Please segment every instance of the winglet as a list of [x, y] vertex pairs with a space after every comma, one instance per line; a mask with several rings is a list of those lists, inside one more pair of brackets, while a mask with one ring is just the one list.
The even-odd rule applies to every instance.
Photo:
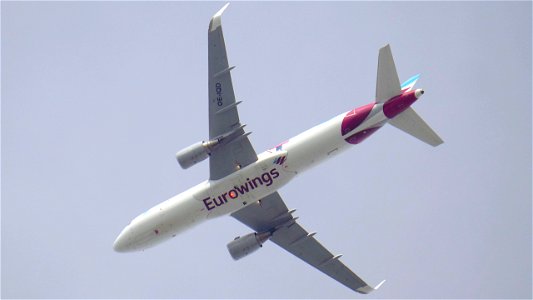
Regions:
[[226, 8], [228, 7], [230, 3], [227, 3], [214, 15], [213, 16], [211, 19], [209, 27], [209, 31], [213, 31], [217, 29], [217, 28], [221, 26], [221, 17]]
[[382, 285], [387, 281], [385, 280], [384, 280], [378, 284], [374, 289], [375, 290], [379, 289], [381, 286]]
[[375, 287], [374, 288], [368, 285], [362, 287], [357, 289], [357, 292], [364, 294], [369, 294], [369, 293], [374, 291], [380, 288], [383, 283], [385, 283], [386, 280], [384, 280], [381, 282]]

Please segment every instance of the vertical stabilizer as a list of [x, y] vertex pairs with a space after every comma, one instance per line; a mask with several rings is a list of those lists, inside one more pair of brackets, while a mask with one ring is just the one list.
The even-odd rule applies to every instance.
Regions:
[[378, 65], [377, 77], [376, 90], [376, 103], [383, 103], [392, 98], [401, 94], [401, 90], [400, 83], [394, 62], [389, 44], [379, 50]]

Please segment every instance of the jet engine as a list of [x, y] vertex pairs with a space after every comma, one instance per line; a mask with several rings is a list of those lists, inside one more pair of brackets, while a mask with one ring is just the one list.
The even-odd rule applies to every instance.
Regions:
[[178, 162], [183, 169], [186, 169], [204, 160], [209, 157], [209, 156], [217, 145], [219, 144], [219, 140], [211, 140], [206, 142], [204, 141], [196, 143], [188, 147], [183, 149], [176, 153], [176, 158]]
[[206, 159], [215, 151], [218, 146], [223, 144], [226, 145], [250, 134], [252, 132], [245, 133], [243, 129], [246, 125], [243, 124], [219, 136], [208, 141], [204, 141], [196, 143], [188, 147], [183, 149], [176, 153], [176, 158], [178, 162], [183, 169], [186, 169]]
[[251, 233], [241, 237], [237, 237], [227, 245], [227, 247], [233, 259], [236, 260], [240, 259], [248, 255], [262, 247], [262, 244], [270, 238], [271, 234], [270, 232], [265, 232], [263, 233]]

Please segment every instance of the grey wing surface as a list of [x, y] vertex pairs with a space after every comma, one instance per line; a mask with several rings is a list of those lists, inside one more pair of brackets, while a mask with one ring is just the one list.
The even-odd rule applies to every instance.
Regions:
[[229, 66], [221, 23], [221, 15], [228, 5], [227, 3], [223, 8], [216, 13], [212, 18], [209, 26], [208, 39], [208, 72], [209, 108], [209, 140], [220, 139], [220, 146], [215, 149], [211, 154], [210, 161], [210, 179], [214, 180], [222, 178], [236, 171], [239, 167], [243, 167], [256, 161], [257, 157], [256, 153], [247, 137], [249, 133], [245, 133], [244, 126], [240, 123], [237, 106], [241, 102], [236, 102], [230, 72], [234, 68]]
[[365, 294], [369, 293], [381, 286], [382, 282], [375, 288], [371, 287], [354, 273], [339, 260], [342, 255], [334, 255], [318, 242], [314, 237], [315, 233], [310, 233], [298, 224], [292, 214], [293, 210], [288, 210], [279, 194], [276, 192], [232, 214], [232, 216], [257, 232], [264, 232], [268, 231], [273, 232], [270, 240], [289, 252], [316, 268], [347, 287], [357, 292]]

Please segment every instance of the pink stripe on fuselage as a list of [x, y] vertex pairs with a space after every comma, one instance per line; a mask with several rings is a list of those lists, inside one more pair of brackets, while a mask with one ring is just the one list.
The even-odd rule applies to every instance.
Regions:
[[390, 119], [394, 118], [396, 116], [405, 110], [413, 104], [417, 99], [415, 95], [415, 91], [411, 91], [397, 96], [392, 98], [385, 103], [383, 107], [383, 111], [386, 117]]
[[341, 127], [341, 133], [343, 137], [345, 135], [356, 128], [367, 118], [375, 104], [376, 103], [371, 103], [364, 106], [354, 109], [346, 114], [342, 122]]

